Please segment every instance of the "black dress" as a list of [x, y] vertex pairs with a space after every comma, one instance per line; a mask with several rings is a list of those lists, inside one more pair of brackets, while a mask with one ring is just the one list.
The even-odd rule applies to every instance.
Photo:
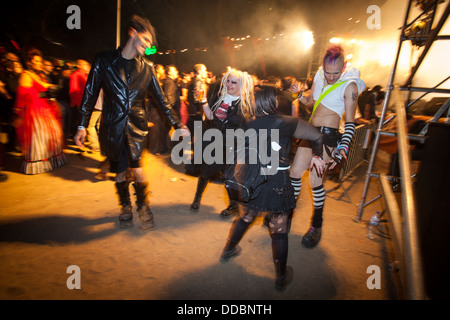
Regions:
[[[298, 119], [290, 116], [286, 116], [278, 114], [274, 114], [256, 119], [247, 123], [247, 127], [255, 129], [257, 131], [260, 129], [274, 129], [279, 130], [279, 141], [268, 142], [267, 150], [268, 154], [274, 148], [279, 148], [279, 162], [277, 174], [272, 175], [268, 175], [268, 181], [264, 184], [259, 196], [255, 199], [250, 201], [247, 205], [250, 208], [257, 211], [266, 211], [276, 213], [288, 212], [295, 208], [296, 203], [293, 188], [290, 183], [289, 176], [289, 160], [290, 144], [291, 138], [294, 134], [298, 123]], [[281, 119], [276, 126], [272, 126], [277, 119]]]

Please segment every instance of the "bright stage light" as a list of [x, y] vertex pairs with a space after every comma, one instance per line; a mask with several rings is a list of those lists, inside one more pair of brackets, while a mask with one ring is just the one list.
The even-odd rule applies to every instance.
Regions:
[[314, 36], [312, 31], [304, 30], [306, 31], [301, 31], [294, 34], [294, 38], [296, 43], [303, 49], [306, 51], [310, 49], [315, 43], [315, 41]]
[[333, 44], [340, 44], [344, 41], [340, 38], [334, 37], [330, 39], [329, 42]]

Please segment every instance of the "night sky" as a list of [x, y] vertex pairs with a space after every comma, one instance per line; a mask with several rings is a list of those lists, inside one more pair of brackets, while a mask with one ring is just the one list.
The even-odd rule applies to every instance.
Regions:
[[[153, 0], [122, 0], [121, 21], [122, 26], [121, 43], [126, 41], [126, 25], [132, 13], [147, 17], [155, 27], [157, 33], [158, 51], [165, 54], [156, 54], [150, 58], [156, 63], [175, 64], [182, 71], [189, 71], [196, 62], [203, 62], [216, 74], [232, 63], [236, 67], [259, 73], [262, 66], [255, 51], [255, 42], [247, 41], [245, 46], [230, 59], [230, 49], [225, 49], [224, 37], [243, 37], [250, 35], [252, 40], [269, 38], [273, 41], [264, 43], [265, 47], [260, 45], [257, 50], [264, 51], [267, 73], [281, 75], [289, 72], [296, 75], [305, 73], [309, 59], [290, 47], [286, 46], [287, 40], [275, 40], [274, 36], [286, 35], [298, 28], [305, 28], [313, 31], [316, 43], [316, 50], [320, 49], [325, 39], [334, 35], [350, 34], [365, 26], [365, 22], [368, 16], [366, 10], [369, 5], [374, 4], [381, 6], [386, 0], [316, 0], [312, 1], [294, 0]], [[116, 0], [84, 0], [80, 1], [58, 0], [41, 1], [30, 0], [28, 1], [10, 1], [7, 6], [1, 13], [0, 26], [0, 43], [8, 50], [12, 49], [10, 40], [16, 41], [20, 47], [37, 46], [45, 56], [63, 59], [72, 59], [83, 58], [91, 62], [97, 52], [116, 48]], [[65, 24], [70, 15], [66, 11], [69, 5], [79, 5], [81, 12], [81, 30], [69, 30]], [[362, 23], [354, 24], [359, 19]]]

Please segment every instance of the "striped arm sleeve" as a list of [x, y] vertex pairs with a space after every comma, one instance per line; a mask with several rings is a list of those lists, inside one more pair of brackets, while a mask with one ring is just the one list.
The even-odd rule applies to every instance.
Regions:
[[348, 154], [350, 144], [352, 140], [353, 136], [355, 132], [355, 123], [351, 122], [346, 122], [344, 128], [344, 132], [340, 142], [337, 148], [337, 150], [339, 150], [344, 149], [346, 154]]

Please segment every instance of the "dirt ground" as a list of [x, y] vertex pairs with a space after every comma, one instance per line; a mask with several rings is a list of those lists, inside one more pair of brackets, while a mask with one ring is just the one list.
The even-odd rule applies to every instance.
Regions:
[[[320, 245], [312, 250], [300, 246], [302, 235], [308, 230], [312, 207], [309, 185], [304, 182], [289, 237], [289, 249], [288, 264], [294, 268], [294, 282], [282, 293], [274, 289], [274, 270], [271, 251], [271, 240], [267, 230], [262, 227], [262, 218], [257, 219], [241, 242], [242, 254], [226, 264], [218, 262], [232, 221], [221, 219], [218, 214], [228, 203], [224, 186], [219, 183], [210, 183], [205, 192], [199, 212], [194, 214], [188, 210], [196, 189], [197, 178], [184, 174], [183, 166], [172, 165], [169, 156], [144, 155], [144, 166], [150, 182], [151, 195], [150, 199], [157, 226], [149, 231], [141, 231], [135, 215], [135, 226], [129, 230], [120, 230], [118, 222], [119, 207], [113, 180], [99, 181], [94, 178], [100, 159], [98, 154], [79, 155], [77, 151], [69, 146], [66, 150], [67, 164], [49, 173], [30, 176], [20, 173], [20, 155], [8, 154], [4, 171], [9, 178], [0, 184], [0, 299], [52, 300], [71, 299], [79, 300], [116, 299], [183, 300], [368, 300], [399, 299], [394, 273], [391, 268], [390, 240], [380, 235], [373, 241], [365, 236], [367, 219], [383, 204], [378, 200], [366, 207], [361, 223], [354, 222], [362, 192], [367, 165], [362, 165], [343, 185], [352, 202], [342, 195], [341, 190], [329, 192], [325, 204], [323, 236]], [[81, 289], [69, 289], [66, 282], [72, 274], [68, 268], [73, 265], [79, 266]], [[380, 288], [369, 289], [366, 281], [373, 275], [368, 267], [374, 265], [380, 268]], [[377, 182], [370, 184], [368, 200], [378, 194]], [[337, 184], [327, 181], [325, 190]]]

